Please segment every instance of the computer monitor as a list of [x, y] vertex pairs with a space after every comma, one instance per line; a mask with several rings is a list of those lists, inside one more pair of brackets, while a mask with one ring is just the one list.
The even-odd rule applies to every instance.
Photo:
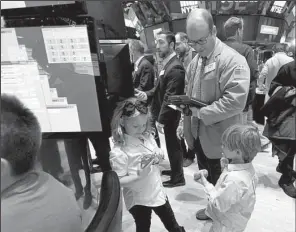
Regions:
[[[12, 94], [17, 96], [24, 104], [34, 112], [40, 122], [43, 133], [70, 133], [93, 132], [101, 132], [102, 129], [100, 101], [98, 91], [105, 91], [98, 89], [96, 84], [99, 73], [96, 55], [96, 48], [90, 47], [89, 30], [85, 20], [82, 21], [76, 20], [76, 26], [61, 25], [54, 19], [50, 20], [51, 26], [44, 26], [39, 19], [29, 19], [25, 20], [13, 20], [14, 23], [8, 22], [7, 25], [13, 24], [15, 27], [1, 28], [1, 87], [2, 93]], [[91, 22], [90, 18], [87, 22]], [[48, 20], [46, 23], [50, 24]]]
[[76, 15], [87, 14], [87, 9], [84, 1], [80, 1], [1, 1], [1, 16], [8, 18], [14, 18], [34, 16], [43, 16], [41, 17], [56, 15]]
[[117, 95], [115, 96], [126, 98], [134, 96], [134, 92], [132, 74], [132, 65], [130, 59], [129, 48], [128, 44], [123, 43], [115, 44], [109, 44], [111, 43], [106, 44], [100, 43], [100, 47], [103, 51], [106, 65], [107, 79], [106, 78], [107, 86], [107, 90], [109, 95]]

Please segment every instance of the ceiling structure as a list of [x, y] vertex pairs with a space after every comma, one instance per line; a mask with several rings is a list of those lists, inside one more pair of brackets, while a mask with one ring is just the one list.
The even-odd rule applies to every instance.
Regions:
[[186, 18], [188, 14], [192, 9], [199, 8], [207, 9], [214, 15], [255, 15], [268, 16], [274, 18], [285, 19], [286, 23], [284, 37], [287, 41], [295, 40], [295, 1], [181, 1], [159, 0], [153, 0], [151, 1], [123, 1], [125, 19], [129, 26], [136, 28], [139, 33], [146, 27], [149, 27], [165, 21], [170, 22], [173, 20], [182, 19]]

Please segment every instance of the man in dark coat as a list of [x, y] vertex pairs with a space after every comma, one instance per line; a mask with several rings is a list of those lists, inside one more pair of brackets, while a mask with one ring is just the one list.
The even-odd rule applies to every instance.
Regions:
[[183, 154], [180, 142], [176, 133], [181, 115], [181, 113], [170, 108], [167, 104], [167, 97], [173, 95], [180, 95], [184, 94], [185, 82], [185, 70], [182, 64], [178, 59], [174, 50], [176, 41], [173, 33], [161, 31], [157, 34], [156, 43], [156, 47], [159, 57], [163, 59], [162, 70], [160, 71], [158, 80], [155, 87], [152, 90], [144, 92], [139, 92], [135, 95], [141, 100], [145, 100], [149, 97], [152, 97], [152, 104], [151, 108], [152, 114], [156, 122], [156, 126], [159, 132], [164, 133], [171, 169], [171, 171], [167, 171], [163, 173], [171, 176], [170, 180], [163, 183], [164, 187], [175, 187], [185, 185], [185, 182], [183, 170]]
[[281, 67], [277, 75], [271, 83], [270, 89], [268, 94], [271, 98], [267, 101], [262, 110], [264, 114], [268, 119], [263, 134], [272, 141], [273, 155], [277, 155], [279, 159], [279, 164], [276, 170], [282, 174], [278, 184], [288, 196], [296, 198], [296, 189], [293, 184], [296, 177], [296, 173], [293, 169], [293, 164], [296, 152], [296, 65], [295, 60]]
[[227, 38], [227, 40], [223, 42], [238, 52], [245, 57], [249, 66], [250, 70], [250, 87], [248, 96], [246, 104], [244, 111], [244, 119], [245, 123], [253, 121], [252, 111], [251, 109], [252, 103], [255, 97], [255, 94], [258, 76], [259, 75], [258, 66], [256, 62], [253, 50], [249, 45], [242, 43], [243, 33], [243, 19], [235, 17], [231, 17], [225, 22], [224, 27], [225, 34]]
[[131, 49], [133, 57], [134, 63], [134, 75], [133, 73], [134, 88], [135, 88], [141, 91], [147, 91], [151, 90], [154, 86], [154, 81], [155, 77], [154, 68], [151, 62], [148, 61], [144, 54], [144, 46], [142, 42], [137, 40], [135, 40], [131, 42]]

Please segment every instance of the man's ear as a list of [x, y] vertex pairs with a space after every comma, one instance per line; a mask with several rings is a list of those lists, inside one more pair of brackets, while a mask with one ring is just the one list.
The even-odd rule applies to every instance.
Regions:
[[171, 50], [175, 50], [175, 43], [173, 42], [172, 41], [169, 45], [169, 46]]
[[217, 35], [217, 30], [215, 25], [213, 25], [212, 35], [216, 35], [215, 36]]

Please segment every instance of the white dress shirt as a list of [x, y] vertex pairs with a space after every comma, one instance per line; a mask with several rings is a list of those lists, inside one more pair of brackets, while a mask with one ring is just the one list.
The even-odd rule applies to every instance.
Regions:
[[205, 186], [205, 191], [208, 196], [208, 204], [206, 210], [206, 214], [214, 221], [210, 232], [240, 232], [244, 231], [253, 211], [256, 200], [255, 190], [257, 185], [258, 180], [252, 163], [248, 163], [246, 164], [228, 164], [221, 175], [215, 187], [209, 183]]
[[[142, 136], [141, 139], [135, 138], [125, 134], [124, 137], [125, 143], [122, 147], [115, 146], [110, 153], [110, 162], [113, 170], [117, 173], [119, 177], [123, 177], [129, 175], [137, 175], [137, 171], [141, 168], [140, 167], [141, 160], [143, 156], [151, 153], [157, 146], [154, 137], [151, 135]], [[131, 186], [123, 188], [123, 194], [126, 206], [129, 211], [133, 206], [138, 205], [153, 207], [164, 205], [166, 201], [166, 194], [163, 187], [159, 169], [158, 165], [152, 165], [150, 173], [145, 177], [138, 181], [133, 183]]]

